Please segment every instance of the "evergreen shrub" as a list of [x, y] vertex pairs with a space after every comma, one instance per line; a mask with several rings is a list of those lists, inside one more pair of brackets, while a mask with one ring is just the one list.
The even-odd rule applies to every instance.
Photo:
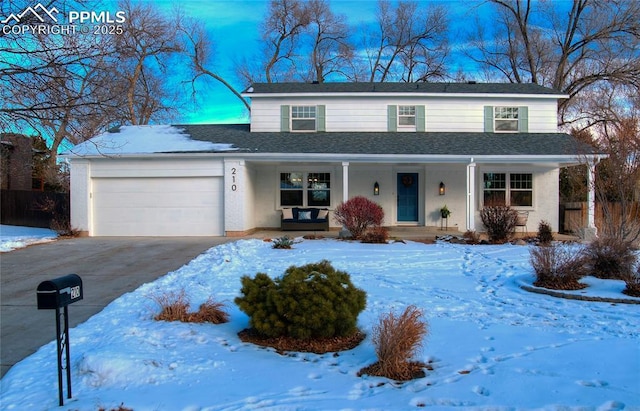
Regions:
[[290, 337], [300, 339], [343, 337], [357, 332], [357, 316], [366, 306], [366, 293], [352, 284], [349, 276], [346, 272], [335, 270], [327, 259], [323, 261], [302, 266], [291, 266], [285, 271], [284, 275], [273, 280], [264, 273], [257, 273], [253, 279], [248, 276], [242, 277], [241, 296], [235, 299], [236, 305], [250, 317], [250, 326], [265, 337]]
[[362, 196], [356, 196], [338, 205], [334, 213], [334, 217], [338, 223], [344, 226], [351, 234], [352, 238], [357, 239], [361, 239], [369, 227], [376, 227], [382, 224], [384, 217], [384, 210], [380, 205]]
[[539, 223], [538, 227], [537, 238], [540, 245], [546, 246], [551, 244], [553, 240], [552, 228], [549, 222], [543, 220]]

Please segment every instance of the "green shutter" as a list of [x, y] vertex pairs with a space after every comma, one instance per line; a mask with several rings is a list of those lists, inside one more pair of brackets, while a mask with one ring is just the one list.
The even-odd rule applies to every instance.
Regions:
[[393, 132], [397, 131], [397, 106], [395, 105], [389, 105], [388, 108], [388, 131]]
[[416, 131], [419, 132], [425, 132], [426, 130], [426, 123], [425, 106], [421, 105], [417, 105], [416, 108]]
[[321, 132], [325, 132], [326, 130], [325, 109], [325, 105], [318, 105], [316, 108], [316, 131]]
[[520, 106], [518, 109], [518, 131], [522, 133], [527, 133], [528, 131], [528, 107], [526, 106]]
[[290, 109], [289, 105], [281, 105], [281, 130], [282, 132], [286, 132], [290, 131]]
[[487, 132], [494, 132], [494, 110], [493, 106], [484, 106], [484, 131]]

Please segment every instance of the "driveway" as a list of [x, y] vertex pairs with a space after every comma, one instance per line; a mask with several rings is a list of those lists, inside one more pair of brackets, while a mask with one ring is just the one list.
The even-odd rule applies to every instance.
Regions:
[[[69, 306], [69, 328], [85, 321], [118, 297], [181, 267], [198, 255], [212, 247], [236, 239], [221, 237], [126, 237], [95, 237], [66, 239], [50, 243], [36, 245], [0, 254], [0, 355], [2, 377], [16, 363], [35, 352], [38, 348], [56, 338], [54, 310], [37, 310], [36, 290], [39, 282], [72, 273], [78, 274], [83, 280], [84, 299]], [[71, 355], [73, 358], [73, 341], [71, 340]]]

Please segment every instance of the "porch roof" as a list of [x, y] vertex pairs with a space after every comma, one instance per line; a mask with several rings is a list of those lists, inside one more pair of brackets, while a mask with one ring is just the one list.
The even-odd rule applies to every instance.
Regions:
[[268, 132], [250, 132], [249, 124], [236, 124], [234, 125], [180, 125], [174, 126], [182, 129], [194, 140], [204, 141], [221, 144], [230, 144], [237, 149], [232, 153], [273, 154], [293, 155], [300, 154], [327, 154], [364, 156], [368, 155], [421, 156], [492, 156], [530, 158], [535, 161], [550, 157], [566, 157], [589, 156], [597, 154], [593, 147], [578, 142], [570, 135], [563, 133], [490, 133], [440, 132], [334, 132], [312, 133]]

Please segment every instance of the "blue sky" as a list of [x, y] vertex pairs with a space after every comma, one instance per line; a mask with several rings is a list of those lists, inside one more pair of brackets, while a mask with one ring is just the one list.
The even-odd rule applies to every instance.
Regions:
[[[215, 57], [213, 69], [240, 90], [243, 86], [236, 78], [233, 71], [233, 60], [239, 57], [248, 57], [256, 54], [260, 43], [259, 28], [267, 13], [270, 0], [238, 0], [234, 1], [220, 0], [184, 0], [179, 5], [186, 15], [198, 18], [206, 22], [207, 28], [215, 46]], [[198, 93], [198, 107], [184, 107], [180, 122], [191, 123], [229, 123], [248, 122], [248, 114], [241, 102], [221, 85], [208, 80], [206, 87], [202, 85]], [[355, 25], [375, 22], [376, 0], [333, 0], [329, 3], [335, 13], [346, 15], [350, 24]], [[483, 1], [431, 0], [420, 0], [420, 4], [433, 3], [446, 5], [449, 10], [454, 33], [464, 25], [464, 21], [470, 20], [474, 9], [484, 3]], [[153, 2], [163, 10], [171, 11], [175, 3], [170, 0]], [[189, 86], [185, 86], [185, 93], [190, 93]]]

